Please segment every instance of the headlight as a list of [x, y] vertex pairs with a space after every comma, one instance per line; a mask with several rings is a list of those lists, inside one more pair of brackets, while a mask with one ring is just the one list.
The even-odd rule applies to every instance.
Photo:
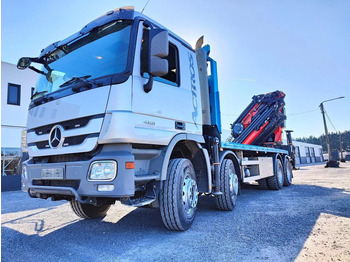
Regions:
[[22, 168], [22, 180], [27, 180], [28, 178], [27, 169], [25, 165], [23, 165]]
[[110, 181], [114, 179], [115, 179], [117, 171], [117, 163], [114, 161], [94, 161], [90, 166], [88, 178], [90, 180], [97, 180]]

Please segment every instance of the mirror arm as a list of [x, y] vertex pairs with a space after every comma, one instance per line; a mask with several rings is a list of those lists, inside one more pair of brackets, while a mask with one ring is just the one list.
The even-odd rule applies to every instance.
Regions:
[[49, 74], [54, 70], [50, 68], [47, 62], [47, 58], [45, 58], [43, 64], [46, 69], [48, 71], [48, 75]]
[[[149, 78], [146, 84], [144, 84], [144, 91], [145, 93], [149, 93], [152, 89], [153, 85], [153, 76], [151, 75], [149, 75]], [[143, 26], [147, 28], [153, 29], [154, 28], [151, 22], [147, 20], [146, 19], [143, 23]]]
[[46, 76], [46, 75], [47, 74], [42, 71], [32, 66], [29, 66], [28, 68], [36, 72], [37, 73], [42, 74]]
[[154, 27], [150, 21], [146, 20], [143, 22], [143, 26], [147, 28], [154, 29]]
[[153, 75], [150, 75], [149, 78], [148, 82], [144, 85], [144, 92], [148, 93], [149, 92], [152, 90], [153, 82]]

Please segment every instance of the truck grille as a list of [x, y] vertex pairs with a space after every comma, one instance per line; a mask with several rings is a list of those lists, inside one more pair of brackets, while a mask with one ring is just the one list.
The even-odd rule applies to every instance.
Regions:
[[[93, 158], [93, 155], [92, 155], [85, 153], [77, 153], [73, 154], [70, 154], [56, 155], [37, 157], [33, 157], [34, 163], [55, 163], [70, 162], [83, 161], [87, 161]], [[99, 150], [95, 151], [93, 152], [99, 152], [97, 151]]]
[[[58, 122], [52, 124], [31, 129], [27, 131], [28, 150], [30, 155], [34, 157], [58, 155], [65, 154], [89, 152], [95, 148], [96, 148], [98, 139], [104, 119], [104, 114], [98, 114], [100, 115], [89, 116], [66, 121]], [[52, 143], [52, 149], [50, 146], [49, 141], [56, 133], [49, 134], [55, 125], [59, 126], [55, 130], [59, 129], [60, 131], [58, 140], [56, 140], [56, 145]]]
[[33, 185], [48, 186], [66, 187], [74, 188], [76, 190], [78, 189], [80, 184], [80, 180], [33, 180], [32, 183]]
[[50, 133], [51, 129], [56, 125], [61, 125], [65, 130], [69, 130], [77, 128], [85, 127], [90, 121], [91, 119], [100, 118], [104, 116], [104, 114], [100, 114], [100, 115], [91, 116], [80, 118], [75, 119], [62, 122], [60, 122], [44, 126], [43, 126], [33, 129], [28, 130], [27, 132], [31, 132], [34, 131], [36, 135], [41, 135]]
[[[78, 145], [84, 142], [84, 140], [88, 137], [96, 137], [99, 135], [97, 134], [93, 134], [89, 135], [85, 135], [70, 137], [65, 138], [63, 145], [63, 147], [75, 145]], [[36, 142], [35, 144], [38, 149], [42, 149], [49, 148], [49, 142], [47, 141]]]

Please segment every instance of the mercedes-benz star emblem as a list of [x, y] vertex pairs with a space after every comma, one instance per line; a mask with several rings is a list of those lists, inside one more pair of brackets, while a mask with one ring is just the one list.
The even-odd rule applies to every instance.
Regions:
[[60, 147], [63, 143], [64, 137], [63, 139], [62, 134], [63, 128], [61, 126], [57, 125], [51, 129], [49, 137], [49, 144], [52, 149]]

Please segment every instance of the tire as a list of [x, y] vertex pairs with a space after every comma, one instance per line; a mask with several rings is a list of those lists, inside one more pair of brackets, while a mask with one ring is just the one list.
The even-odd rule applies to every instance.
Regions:
[[276, 190], [278, 190], [282, 188], [284, 183], [284, 176], [282, 163], [278, 158], [275, 162], [274, 175], [271, 177], [269, 177], [267, 178], [268, 184], [269, 189]]
[[267, 178], [263, 178], [263, 179], [258, 180], [258, 184], [259, 188], [263, 190], [267, 190], [269, 189], [268, 184]]
[[284, 181], [283, 185], [286, 186], [290, 186], [292, 184], [292, 180], [293, 176], [292, 169], [293, 169], [291, 161], [286, 160], [285, 164], [284, 175]]
[[78, 216], [82, 218], [89, 219], [95, 219], [104, 217], [107, 213], [107, 212], [110, 208], [111, 205], [107, 204], [96, 206], [95, 206], [91, 204], [83, 204], [75, 200], [71, 200], [70, 203], [72, 209], [74, 213]]
[[219, 181], [220, 179], [220, 189], [223, 195], [216, 196], [216, 204], [218, 209], [226, 211], [232, 211], [236, 204], [237, 196], [239, 192], [239, 180], [236, 174], [233, 162], [229, 159], [224, 159], [221, 164], [220, 173]]
[[196, 212], [198, 200], [198, 191], [195, 173], [192, 163], [187, 159], [172, 159], [169, 164], [167, 174], [167, 178], [164, 182], [160, 195], [160, 212], [164, 224], [167, 229], [177, 231], [184, 231], [190, 228], [194, 220]]

